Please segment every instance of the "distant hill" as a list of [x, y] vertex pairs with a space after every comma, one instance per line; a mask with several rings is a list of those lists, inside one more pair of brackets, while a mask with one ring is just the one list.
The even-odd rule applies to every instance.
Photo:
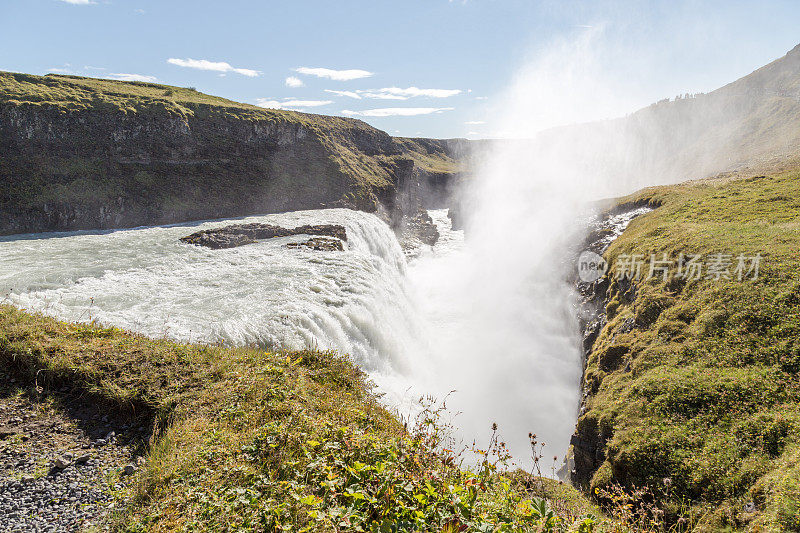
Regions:
[[[511, 142], [395, 138], [359, 120], [262, 108], [200, 93], [189, 88], [58, 75], [39, 76], [0, 72], [0, 234], [55, 230], [113, 228], [332, 206], [343, 206], [377, 212], [397, 228], [421, 206], [449, 205], [453, 186], [483, 152]], [[661, 101], [623, 118], [552, 129], [538, 134], [528, 148], [532, 160], [563, 161], [558, 171], [619, 184], [619, 193], [633, 191], [640, 183], [663, 184], [741, 170], [770, 171], [800, 157], [800, 45], [781, 58], [714, 92]]]
[[[751, 172], [779, 171], [789, 161], [800, 159], [800, 45], [781, 58], [736, 81], [707, 94], [690, 95], [672, 100], [665, 99], [622, 118], [553, 128], [539, 133], [528, 141], [516, 141], [525, 145], [520, 149], [533, 168], [540, 161], [547, 172], [559, 172], [564, 177], [571, 173], [576, 181], [593, 179], [618, 185], [618, 193], [629, 193], [645, 184], [651, 185], [673, 183], [747, 169]], [[489, 150], [515, 141], [485, 141], [478, 150]]]
[[658, 180], [691, 177], [698, 177], [743, 166], [757, 166], [800, 155], [800, 44], [783, 57], [730, 84], [707, 94], [656, 103], [622, 120], [621, 127], [626, 138], [632, 140], [639, 157]]
[[460, 169], [457, 159], [465, 140], [395, 139], [359, 120], [261, 108], [204, 94], [189, 88], [58, 75], [37, 76], [0, 71], [0, 234], [43, 231], [126, 227], [339, 205], [377, 212], [397, 226], [408, 212], [414, 213], [424, 198], [441, 196]]

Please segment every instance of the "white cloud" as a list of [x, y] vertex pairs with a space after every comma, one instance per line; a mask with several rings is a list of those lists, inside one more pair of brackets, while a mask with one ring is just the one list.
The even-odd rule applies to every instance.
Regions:
[[460, 94], [463, 91], [456, 89], [421, 89], [413, 86], [406, 88], [392, 87], [358, 92], [367, 98], [392, 99], [406, 99], [414, 97], [446, 98]]
[[122, 81], [132, 81], [149, 82], [153, 82], [158, 81], [156, 77], [147, 75], [124, 73], [110, 73], [107, 77], [111, 79]]
[[60, 0], [63, 2], [68, 3], [74, 5], [85, 5], [94, 4], [95, 2], [88, 0]]
[[484, 121], [467, 121], [463, 123], [466, 125], [481, 125], [487, 123]]
[[290, 110], [301, 110], [308, 107], [318, 107], [331, 104], [334, 101], [328, 100], [308, 100], [286, 99], [282, 101], [266, 98], [256, 98], [256, 105], [266, 108]]
[[415, 87], [402, 88], [396, 87], [388, 87], [388, 88], [348, 91], [342, 91], [326, 89], [325, 92], [357, 99], [366, 98], [371, 99], [394, 100], [407, 100], [414, 97], [446, 98], [460, 94], [463, 91], [456, 89], [422, 89]]
[[349, 116], [381, 117], [398, 116], [413, 116], [440, 113], [455, 109], [451, 107], [441, 108], [422, 107], [424, 108], [387, 108], [371, 109], [359, 111], [343, 110], [342, 113]]
[[477, 132], [471, 131], [466, 134], [470, 136], [479, 135], [479, 133]]
[[325, 68], [317, 68], [301, 67], [294, 70], [301, 74], [314, 76], [339, 81], [346, 81], [364, 78], [372, 76], [374, 73], [364, 70], [357, 69], [341, 70], [337, 70]]
[[294, 88], [303, 87], [304, 85], [303, 81], [297, 77], [293, 76], [290, 76], [285, 79], [285, 85], [288, 87]]
[[73, 72], [71, 69], [65, 68], [54, 67], [47, 70], [50, 72], [60, 74], [72, 74]]
[[245, 76], [252, 77], [258, 76], [260, 72], [256, 70], [243, 68], [236, 68], [225, 62], [214, 62], [206, 60], [197, 60], [189, 58], [185, 59], [169, 58], [167, 62], [181, 67], [220, 72], [234, 72]]
[[484, 96], [479, 96], [474, 98], [476, 99], [474, 100], [488, 100], [488, 97]]
[[400, 95], [387, 93], [376, 91], [357, 91], [361, 94], [366, 98], [388, 100], [407, 100], [409, 97]]
[[342, 91], [326, 89], [324, 91], [328, 93], [334, 94], [338, 96], [345, 96], [351, 98], [357, 99], [361, 99], [361, 97], [357, 92], [349, 91]]

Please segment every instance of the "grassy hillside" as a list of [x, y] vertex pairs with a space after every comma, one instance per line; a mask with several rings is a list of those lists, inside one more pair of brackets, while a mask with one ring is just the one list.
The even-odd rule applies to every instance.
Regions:
[[[770, 176], [736, 180], [712, 180], [644, 190], [623, 201], [656, 200], [662, 206], [634, 221], [606, 253], [612, 265], [606, 313], [608, 321], [594, 345], [588, 361], [584, 387], [590, 393], [576, 431], [581, 440], [596, 443], [602, 460], [588, 487], [593, 492], [606, 490], [616, 482], [628, 487], [647, 485], [661, 497], [673, 518], [690, 513], [698, 520], [697, 530], [800, 531], [800, 378], [800, 202], [797, 195], [800, 173], [796, 170]], [[729, 279], [706, 279], [713, 271], [703, 271], [701, 279], [681, 280], [673, 263], [666, 282], [661, 276], [647, 280], [650, 253], [662, 260], [664, 254], [675, 261], [681, 254], [730, 255]], [[632, 282], [617, 279], [627, 254], [641, 254], [646, 258], [642, 278]], [[757, 280], [751, 274], [740, 281], [735, 271], [739, 254], [762, 256]]]
[[391, 219], [397, 204], [418, 204], [418, 197], [397, 200], [397, 191], [408, 180], [424, 183], [432, 171], [448, 177], [460, 170], [445, 141], [395, 139], [359, 120], [261, 108], [178, 87], [56, 75], [39, 76], [0, 72], [0, 207], [7, 215], [0, 223], [0, 233], [130, 226], [338, 205], [373, 211], [383, 208]]
[[724, 170], [735, 169], [742, 166], [767, 166], [800, 154], [800, 44], [784, 56], [740, 79], [706, 94], [688, 95], [668, 101], [661, 101], [620, 120], [620, 124], [638, 157], [640, 168], [634, 169], [657, 178], [682, 179], [689, 177], [702, 177]]
[[505, 461], [504, 447], [487, 427], [487, 449], [476, 458], [481, 465], [471, 471], [459, 468], [460, 454], [447, 449], [446, 428], [433, 405], [418, 422], [407, 428], [377, 403], [362, 372], [341, 356], [316, 352], [267, 353], [251, 348], [231, 349], [201, 345], [184, 345], [133, 335], [116, 329], [63, 323], [0, 305], [0, 363], [27, 388], [35, 384], [47, 390], [68, 386], [72, 395], [90, 395], [110, 411], [146, 413], [156, 422], [145, 468], [140, 471], [131, 493], [118, 495], [123, 501], [130, 499], [127, 509], [113, 518], [115, 531], [251, 530], [332, 531], [519, 531], [551, 531], [603, 524], [596, 508], [570, 487], [524, 473], [498, 474]]

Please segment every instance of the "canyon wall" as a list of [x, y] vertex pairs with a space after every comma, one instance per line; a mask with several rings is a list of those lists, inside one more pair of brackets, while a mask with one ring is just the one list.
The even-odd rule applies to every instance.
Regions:
[[325, 207], [348, 207], [377, 213], [398, 228], [408, 213], [413, 215], [426, 197], [443, 203], [460, 170], [456, 157], [466, 140], [397, 139], [358, 120], [260, 108], [205, 95], [194, 90], [143, 83], [129, 83], [64, 76], [38, 76], [0, 72], [0, 234], [127, 227]]

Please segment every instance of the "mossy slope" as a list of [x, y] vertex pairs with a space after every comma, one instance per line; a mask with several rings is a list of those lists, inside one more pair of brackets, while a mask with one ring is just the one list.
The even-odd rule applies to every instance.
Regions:
[[[705, 181], [647, 189], [621, 201], [660, 201], [661, 207], [635, 220], [606, 253], [612, 265], [606, 310], [608, 322], [593, 347], [585, 374], [586, 411], [578, 421], [577, 436], [584, 442], [596, 443], [600, 450], [600, 465], [589, 482], [591, 490], [615, 483], [668, 488], [668, 510], [674, 517], [692, 512], [701, 531], [754, 528], [760, 531], [799, 531], [800, 479], [795, 465], [800, 451], [800, 300], [800, 172], [796, 171], [732, 181]], [[667, 278], [646, 279], [649, 257], [677, 259], [680, 254], [702, 254], [707, 259], [718, 253], [731, 254], [730, 279], [705, 279], [686, 280], [678, 278], [675, 264]], [[617, 279], [624, 254], [641, 254], [646, 260], [642, 278], [631, 283]], [[758, 278], [746, 274], [740, 282], [735, 271], [738, 255], [761, 255]]]
[[477, 470], [460, 470], [456, 453], [445, 449], [446, 436], [436, 408], [430, 408], [417, 426], [407, 428], [378, 403], [361, 370], [337, 354], [314, 352], [267, 353], [258, 349], [176, 344], [94, 325], [68, 324], [0, 305], [0, 363], [30, 390], [34, 384], [45, 389], [69, 387], [72, 394], [89, 395], [112, 410], [149, 414], [156, 422], [145, 467], [138, 473], [134, 490], [126, 496], [127, 508], [114, 517], [113, 529], [121, 531], [494, 531], [550, 531], [604, 524], [588, 514], [600, 512], [570, 487], [524, 473], [500, 474], [505, 448], [494, 437]]

